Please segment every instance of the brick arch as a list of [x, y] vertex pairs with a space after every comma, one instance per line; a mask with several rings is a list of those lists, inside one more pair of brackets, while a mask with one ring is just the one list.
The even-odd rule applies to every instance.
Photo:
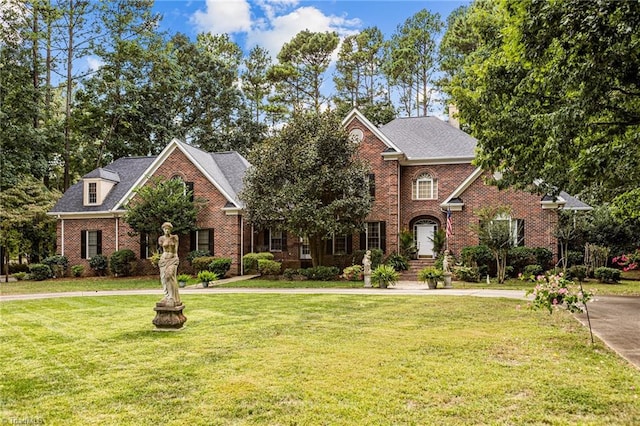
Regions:
[[421, 176], [427, 174], [433, 179], [436, 180], [439, 178], [437, 171], [435, 169], [428, 167], [421, 167], [416, 169], [410, 174], [411, 181], [415, 181], [417, 179]]
[[412, 218], [409, 222], [409, 229], [412, 230], [416, 224], [422, 221], [430, 221], [436, 224], [438, 229], [442, 228], [442, 222], [439, 217], [429, 214], [423, 214]]

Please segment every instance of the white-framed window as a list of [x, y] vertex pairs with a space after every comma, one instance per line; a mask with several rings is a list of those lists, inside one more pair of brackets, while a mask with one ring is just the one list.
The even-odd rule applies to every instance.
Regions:
[[366, 232], [366, 249], [368, 250], [373, 249], [377, 249], [381, 248], [381, 235], [380, 222], [368, 222]]
[[81, 258], [86, 259], [90, 259], [95, 256], [102, 253], [102, 230], [82, 230], [81, 233]]
[[415, 200], [424, 200], [437, 199], [437, 180], [428, 174], [421, 174], [417, 179], [413, 181], [412, 190], [412, 198]]
[[283, 243], [284, 239], [283, 236], [283, 232], [278, 230], [270, 230], [269, 235], [270, 235], [269, 242], [269, 250], [272, 251], [279, 252], [283, 251]]
[[490, 222], [495, 225], [496, 229], [507, 229], [511, 237], [511, 242], [513, 246], [524, 246], [524, 219], [515, 219], [508, 215], [500, 215]]
[[191, 234], [190, 250], [197, 250], [207, 252], [211, 255], [213, 255], [214, 249], [214, 229], [199, 229], [201, 230], [192, 231]]
[[89, 182], [88, 185], [88, 204], [97, 204], [97, 182]]
[[310, 248], [309, 239], [306, 237], [302, 237], [304, 238], [300, 238], [300, 258], [303, 259], [311, 259], [311, 255]]

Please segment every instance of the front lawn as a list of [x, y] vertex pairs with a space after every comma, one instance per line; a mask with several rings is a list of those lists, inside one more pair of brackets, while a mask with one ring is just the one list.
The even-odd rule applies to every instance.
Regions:
[[99, 277], [62, 278], [39, 281], [20, 281], [0, 282], [0, 294], [5, 295], [57, 292], [86, 291], [124, 290], [139, 289], [160, 289], [162, 288], [158, 274], [154, 276], [131, 277], [115, 278], [111, 276]]
[[0, 335], [4, 344], [0, 356], [2, 422], [26, 424], [77, 425], [233, 425], [318, 424], [347, 425], [410, 424], [414, 425], [525, 424], [635, 425], [640, 422], [640, 372], [600, 344], [590, 345], [589, 333], [567, 312], [546, 313], [521, 309], [514, 300], [461, 297], [444, 297], [247, 294], [184, 295], [186, 328], [179, 332], [155, 332], [151, 323], [156, 296], [93, 297], [1, 302]]

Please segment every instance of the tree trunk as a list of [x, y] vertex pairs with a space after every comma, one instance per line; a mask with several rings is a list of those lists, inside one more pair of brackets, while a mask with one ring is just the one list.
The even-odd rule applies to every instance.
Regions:
[[310, 252], [312, 260], [313, 267], [320, 266], [323, 264], [323, 253], [324, 241], [321, 236], [310, 236], [309, 239], [310, 248]]

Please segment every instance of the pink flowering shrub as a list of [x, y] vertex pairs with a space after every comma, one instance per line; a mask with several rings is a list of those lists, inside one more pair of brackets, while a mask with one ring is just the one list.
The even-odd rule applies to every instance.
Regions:
[[533, 295], [533, 300], [531, 303], [531, 308], [536, 309], [547, 309], [551, 314], [556, 308], [564, 307], [572, 313], [583, 312], [585, 304], [592, 299], [593, 294], [583, 290], [574, 284], [574, 282], [563, 278], [562, 274], [545, 276], [540, 275], [535, 278], [537, 283], [534, 289], [528, 291], [526, 295]]
[[628, 254], [624, 254], [612, 258], [612, 263], [622, 267], [623, 271], [627, 271], [634, 270], [640, 268], [640, 247], [633, 252]]

